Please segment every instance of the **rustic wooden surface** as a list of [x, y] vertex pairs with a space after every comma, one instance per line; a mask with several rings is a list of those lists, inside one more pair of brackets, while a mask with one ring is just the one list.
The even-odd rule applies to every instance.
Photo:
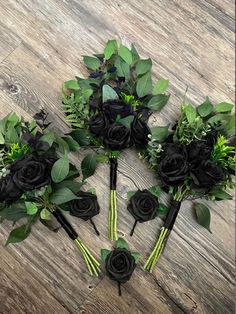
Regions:
[[[12, 110], [29, 119], [40, 107], [46, 108], [56, 128], [63, 132], [68, 130], [60, 107], [59, 94], [61, 82], [79, 74], [87, 75], [80, 56], [101, 51], [108, 38], [115, 38], [129, 45], [134, 41], [141, 56], [153, 58], [155, 78], [169, 78], [171, 82], [170, 89], [172, 96], [169, 105], [153, 119], [152, 123], [160, 125], [175, 121], [178, 116], [183, 93], [188, 85], [187, 100], [195, 105], [203, 100], [207, 94], [213, 102], [225, 100], [233, 102], [234, 93], [234, 5], [232, 0], [144, 0], [140, 1], [132, 0], [0, 0], [0, 118]], [[208, 204], [211, 209], [212, 221], [212, 234], [196, 224], [193, 215], [191, 202], [184, 203], [166, 249], [153, 275], [143, 271], [142, 266], [152, 247], [161, 223], [160, 219], [138, 226], [132, 240], [128, 235], [133, 221], [126, 209], [127, 200], [126, 192], [138, 188], [145, 188], [157, 183], [155, 176], [137, 156], [134, 151], [125, 151], [120, 158], [118, 181], [119, 234], [126, 237], [132, 250], [142, 252], [141, 264], [130, 281], [123, 288], [123, 298], [117, 297], [117, 286], [104, 277], [104, 271], [99, 279], [90, 277], [86, 272], [81, 257], [74, 246], [62, 231], [57, 234], [51, 233], [39, 223], [24, 244], [0, 248], [0, 313], [61, 313], [136, 313], [156, 313], [160, 314], [177, 313], [214, 313], [221, 314], [234, 313], [234, 201]], [[96, 237], [88, 224], [74, 219], [73, 224], [98, 257], [101, 247], [112, 247], [106, 238], [106, 226], [108, 206], [108, 165], [100, 165], [95, 176], [89, 179], [88, 185], [96, 187], [102, 210], [95, 220], [102, 236]], [[0, 227], [0, 244], [4, 245], [10, 225], [4, 222]], [[74, 156], [73, 160], [78, 163], [78, 156]], [[80, 152], [79, 160], [84, 156]]]

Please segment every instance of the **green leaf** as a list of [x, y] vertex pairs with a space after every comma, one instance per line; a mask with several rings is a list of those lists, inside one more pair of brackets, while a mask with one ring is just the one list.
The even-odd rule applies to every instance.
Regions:
[[115, 64], [114, 64], [117, 69], [117, 75], [118, 77], [122, 77], [129, 78], [130, 76], [130, 68], [129, 64], [127, 64], [119, 55], [116, 59]]
[[163, 216], [167, 215], [168, 211], [169, 213], [169, 208], [164, 205], [165, 204], [159, 203], [159, 207], [157, 212], [159, 216]]
[[0, 144], [4, 144], [5, 142], [5, 140], [2, 133], [0, 131]]
[[96, 70], [100, 67], [100, 63], [99, 59], [95, 57], [85, 56], [84, 55], [83, 60], [84, 62], [88, 68], [92, 70]]
[[58, 145], [59, 150], [62, 154], [66, 154], [69, 153], [70, 150], [68, 145], [66, 141], [61, 138], [60, 136], [56, 135], [55, 137], [55, 141]]
[[148, 191], [158, 198], [160, 197], [161, 189], [159, 186], [154, 186], [150, 188], [149, 187]]
[[51, 147], [55, 139], [55, 136], [53, 132], [48, 132], [50, 133], [44, 134], [44, 135], [40, 137], [40, 141], [43, 141], [48, 143], [50, 147]]
[[73, 130], [70, 134], [70, 135], [74, 140], [78, 142], [80, 146], [88, 146], [90, 143], [90, 141], [85, 131], [80, 129], [75, 129], [77, 130]]
[[64, 137], [61, 138], [64, 138], [62, 139], [66, 141], [68, 145], [70, 150], [73, 152], [75, 152], [79, 150], [80, 148], [80, 146], [77, 141], [75, 141], [72, 137], [68, 136]]
[[117, 94], [113, 88], [106, 84], [107, 85], [103, 85], [102, 94], [103, 99], [103, 103], [104, 103], [109, 100], [118, 100], [119, 98], [118, 94]]
[[110, 251], [106, 249], [101, 249], [101, 258], [103, 262], [105, 262], [107, 257], [110, 253], [112, 251]]
[[197, 107], [197, 111], [198, 113], [201, 117], [205, 117], [209, 115], [213, 110], [213, 106], [208, 97], [207, 96], [205, 102], [201, 104], [201, 105]]
[[134, 117], [135, 116], [127, 116], [127, 117], [120, 119], [119, 119], [118, 123], [123, 125], [128, 128], [130, 128], [132, 121], [133, 123]]
[[17, 221], [27, 216], [27, 212], [26, 209], [25, 204], [26, 203], [22, 202], [17, 203], [17, 202], [7, 207], [6, 207], [2, 210], [0, 210], [0, 216], [3, 220], [4, 219], [11, 221]]
[[88, 156], [87, 154], [83, 160], [82, 159], [81, 168], [83, 176], [83, 180], [85, 180], [89, 177], [93, 175], [96, 169], [96, 155], [92, 154], [88, 154]]
[[53, 217], [52, 215], [50, 220], [40, 219], [40, 222], [45, 226], [51, 231], [56, 232], [58, 232], [61, 227], [61, 225], [59, 224], [54, 216]]
[[25, 205], [27, 212], [28, 215], [35, 215], [37, 213], [38, 209], [37, 204], [33, 202], [27, 202], [26, 200]]
[[61, 188], [66, 187], [72, 191], [72, 192], [76, 194], [77, 193], [78, 193], [83, 185], [83, 183], [82, 182], [78, 182], [74, 180], [65, 180], [61, 182], [56, 185], [56, 189], [60, 189]]
[[125, 46], [121, 44], [119, 50], [119, 55], [127, 64], [131, 65], [133, 60], [132, 58], [132, 54], [130, 50]]
[[67, 155], [65, 155], [59, 159], [54, 163], [51, 171], [51, 175], [53, 182], [58, 183], [65, 179], [69, 172], [69, 160]]
[[232, 198], [233, 197], [222, 189], [224, 188], [220, 186], [216, 186], [212, 188], [208, 193], [210, 196], [214, 196], [215, 200], [231, 200]]
[[131, 48], [131, 50], [133, 62], [134, 65], [140, 58], [139, 55], [134, 45], [132, 43]]
[[68, 89], [76, 90], [80, 89], [80, 88], [79, 84], [77, 80], [68, 80], [70, 81], [66, 81], [64, 84], [64, 86]]
[[8, 128], [10, 123], [11, 127], [15, 127], [18, 122], [20, 122], [20, 118], [18, 116], [15, 112], [11, 112], [6, 116], [6, 120], [8, 125]]
[[90, 188], [87, 192], [92, 193], [90, 194], [96, 195], [96, 189], [94, 188]]
[[118, 238], [118, 240], [116, 242], [116, 248], [123, 248], [128, 250], [129, 248], [127, 242], [122, 238]]
[[154, 94], [152, 95], [156, 95], [164, 93], [167, 89], [169, 84], [169, 80], [158, 80], [156, 84], [154, 85], [152, 93]]
[[11, 144], [18, 143], [19, 141], [19, 137], [17, 132], [15, 128], [13, 127], [14, 128], [9, 128], [7, 132], [5, 134], [5, 142], [9, 144]]
[[197, 115], [196, 110], [193, 106], [189, 105], [188, 105], [185, 107], [185, 111], [184, 109], [188, 122], [190, 123], [194, 122], [194, 119], [195, 121]]
[[151, 76], [150, 72], [147, 72], [146, 74], [141, 77], [137, 80], [136, 89], [137, 94], [140, 98], [145, 96], [150, 93], [150, 92], [152, 88], [152, 83]]
[[108, 41], [105, 47], [104, 52], [104, 56], [106, 60], [109, 60], [114, 53], [115, 53], [117, 48], [117, 44], [116, 40], [108, 40]]
[[229, 112], [233, 109], [234, 105], [229, 103], [224, 102], [220, 102], [222, 103], [217, 104], [214, 109], [215, 112], [219, 112], [220, 113], [225, 112]]
[[150, 99], [147, 105], [147, 107], [153, 111], [160, 111], [167, 103], [170, 97], [170, 95], [169, 95], [160, 94], [155, 96]]
[[163, 142], [167, 137], [169, 133], [168, 131], [169, 127], [169, 125], [165, 126], [158, 126], [151, 129], [152, 139], [157, 140], [155, 141]]
[[9, 236], [5, 245], [7, 246], [8, 244], [13, 243], [17, 243], [22, 241], [26, 239], [29, 235], [32, 229], [25, 224], [21, 226], [12, 230]]
[[50, 211], [49, 211], [45, 208], [44, 207], [40, 213], [40, 218], [43, 220], [50, 220], [51, 219], [51, 215]]
[[96, 155], [96, 160], [101, 163], [108, 163], [109, 161], [109, 156], [104, 154], [100, 154]]
[[50, 202], [51, 202], [58, 205], [69, 202], [70, 201], [74, 199], [78, 199], [78, 198], [71, 190], [66, 187], [63, 187], [53, 192], [50, 197]]
[[233, 136], [235, 133], [235, 127], [236, 123], [235, 119], [235, 115], [231, 115], [233, 116], [230, 116], [227, 124], [226, 124], [224, 128], [226, 133], [228, 137]]
[[194, 207], [196, 215], [197, 222], [202, 226], [208, 230], [210, 232], [211, 232], [210, 227], [210, 218], [211, 220], [210, 214], [210, 210], [204, 205], [200, 203], [194, 203]]
[[127, 196], [129, 200], [135, 195], [136, 191], [129, 191], [128, 193], [127, 191]]
[[131, 254], [134, 258], [135, 259], [135, 263], [136, 265], [139, 261], [141, 256], [140, 253], [136, 252], [132, 252]]
[[136, 65], [136, 68], [135, 68], [137, 75], [141, 75], [146, 73], [147, 72], [151, 70], [152, 65], [152, 61], [149, 57], [148, 59], [139, 60]]

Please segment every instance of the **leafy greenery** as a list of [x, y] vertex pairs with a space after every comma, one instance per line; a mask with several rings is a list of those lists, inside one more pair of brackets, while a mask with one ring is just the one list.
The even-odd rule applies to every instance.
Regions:
[[169, 83], [169, 80], [158, 80], [156, 84], [154, 85], [152, 93], [154, 94], [152, 95], [156, 95], [163, 94], [165, 92], [168, 87]]
[[210, 227], [210, 219], [211, 221], [210, 210], [204, 204], [200, 203], [194, 203], [194, 209], [196, 214], [196, 218], [198, 223], [205, 228], [210, 232], [211, 232]]
[[52, 179], [55, 183], [59, 183], [60, 182], [66, 178], [69, 172], [69, 160], [67, 155], [64, 155], [54, 163], [51, 171], [51, 175]]
[[227, 170], [228, 169], [234, 169], [235, 167], [235, 147], [227, 144], [227, 141], [225, 137], [221, 135], [221, 136], [218, 137], [216, 142], [213, 148], [211, 155], [211, 159], [215, 161], [216, 164]]
[[83, 160], [82, 159], [81, 168], [83, 176], [83, 180], [87, 180], [86, 179], [94, 174], [96, 167], [96, 161], [97, 163], [96, 156], [93, 154], [88, 154], [88, 156], [87, 154]]

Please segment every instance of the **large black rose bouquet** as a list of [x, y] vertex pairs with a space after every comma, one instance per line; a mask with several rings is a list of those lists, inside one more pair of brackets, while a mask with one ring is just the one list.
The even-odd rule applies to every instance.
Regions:
[[[38, 220], [50, 229], [57, 231], [60, 226], [65, 230], [68, 235], [76, 244], [80, 250], [91, 274], [98, 275], [99, 269], [99, 264], [79, 237], [77, 233], [62, 212], [65, 203], [79, 201], [82, 186], [85, 182], [79, 182], [75, 180], [79, 175], [78, 170], [69, 162], [68, 153], [79, 148], [78, 144], [69, 136], [60, 137], [55, 133], [47, 129], [48, 124], [45, 122], [46, 114], [42, 111], [34, 116], [36, 120], [29, 123], [18, 117], [15, 113], [11, 113], [0, 121], [0, 220], [9, 220], [20, 225], [11, 231], [6, 244], [21, 242], [29, 236], [33, 226]], [[83, 168], [83, 175], [87, 168]]]
[[103, 53], [90, 56], [84, 56], [84, 62], [89, 72], [89, 77], [85, 79], [78, 77], [74, 80], [67, 81], [63, 84], [62, 93], [62, 101], [64, 110], [67, 116], [67, 120], [73, 128], [71, 135], [80, 145], [98, 147], [106, 150], [105, 155], [98, 154], [97, 159], [104, 162], [110, 161], [110, 204], [108, 229], [108, 235], [111, 240], [117, 240], [117, 215], [116, 192], [117, 170], [117, 157], [122, 150], [135, 145], [139, 149], [143, 149], [147, 144], [151, 132], [147, 124], [149, 117], [153, 111], [159, 111], [168, 103], [169, 95], [165, 94], [168, 84], [168, 80], [159, 80], [153, 87], [151, 73], [152, 63], [151, 59], [141, 59], [134, 46], [130, 49], [121, 44], [119, 46], [115, 40], [109, 40], [106, 45]]
[[[172, 229], [181, 206], [181, 202], [187, 199], [205, 198], [214, 201], [230, 199], [232, 195], [228, 194], [228, 190], [234, 187], [232, 177], [235, 167], [235, 147], [230, 144], [231, 137], [235, 132], [235, 116], [231, 113], [233, 105], [223, 102], [214, 106], [207, 97], [205, 102], [196, 108], [188, 104], [182, 105], [180, 118], [169, 134], [168, 126], [158, 139], [150, 138], [146, 152], [141, 156], [147, 159], [151, 166], [157, 173], [161, 181], [163, 190], [171, 195], [170, 207], [158, 239], [151, 254], [148, 259], [144, 268], [152, 272], [164, 247], [166, 241]], [[210, 212], [208, 208], [201, 203], [194, 203], [197, 220], [201, 225], [210, 230]]]

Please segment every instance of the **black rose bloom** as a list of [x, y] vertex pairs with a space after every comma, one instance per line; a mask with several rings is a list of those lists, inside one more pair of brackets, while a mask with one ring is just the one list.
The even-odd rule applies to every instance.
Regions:
[[5, 203], [10, 204], [13, 202], [17, 200], [21, 197], [22, 193], [22, 192], [16, 185], [12, 179], [12, 177], [11, 175], [7, 175], [7, 176], [1, 178], [0, 181], [0, 202], [7, 202]]
[[104, 145], [108, 148], [112, 150], [116, 150], [118, 151], [128, 147], [131, 143], [131, 134], [130, 129], [127, 128], [123, 125], [114, 123], [107, 128], [106, 133], [104, 137]]
[[188, 168], [187, 155], [186, 150], [184, 146], [171, 143], [166, 145], [164, 151], [161, 155], [161, 157], [160, 161], [158, 165], [157, 171], [162, 181], [165, 185], [170, 185], [175, 186], [181, 184], [184, 180], [188, 174], [189, 166]]
[[114, 122], [115, 121], [117, 116], [119, 115], [122, 118], [124, 118], [131, 114], [131, 109], [130, 105], [125, 103], [121, 100], [112, 100], [105, 102], [103, 105], [103, 110], [110, 121]]
[[195, 163], [201, 160], [205, 160], [210, 158], [211, 152], [211, 147], [209, 147], [205, 141], [200, 141], [193, 141], [188, 145], [186, 147], [188, 155], [188, 161], [191, 163]]
[[109, 278], [119, 283], [120, 284], [127, 282], [131, 277], [136, 265], [135, 263], [135, 259], [134, 258], [128, 250], [119, 248], [115, 248], [114, 250], [109, 253], [106, 259], [106, 265], [105, 263], [106, 272]]
[[137, 146], [146, 146], [148, 142], [148, 136], [151, 132], [149, 128], [145, 122], [141, 119], [137, 117], [136, 116], [131, 125], [131, 132], [132, 138], [134, 142]]
[[89, 121], [89, 129], [91, 133], [97, 136], [99, 136], [103, 135], [105, 130], [108, 126], [109, 123], [105, 114], [103, 112], [96, 115], [96, 116]]
[[221, 181], [224, 177], [224, 173], [222, 169], [223, 168], [218, 167], [213, 161], [209, 160], [202, 160], [204, 161], [200, 161], [198, 165], [195, 165], [195, 167], [190, 169], [190, 175], [192, 178], [194, 183], [192, 187], [200, 191], [206, 191]]
[[99, 234], [99, 233], [94, 224], [91, 218], [100, 213], [100, 208], [97, 200], [97, 196], [89, 192], [85, 192], [81, 191], [77, 193], [78, 198], [80, 199], [75, 199], [70, 202], [70, 214], [86, 221], [89, 219], [92, 224], [97, 234]]
[[155, 218], [157, 214], [157, 210], [159, 206], [158, 198], [152, 194], [152, 193], [147, 190], [143, 190], [143, 191], [138, 190], [130, 199], [127, 209], [135, 219], [135, 223], [132, 230], [130, 235], [132, 236], [137, 222], [141, 222], [139, 223], [145, 222], [151, 220]]
[[11, 165], [10, 170], [12, 174], [13, 181], [18, 188], [23, 191], [28, 191], [40, 188], [50, 183], [51, 179], [50, 173], [53, 163], [56, 159], [44, 158], [40, 158], [30, 154], [22, 157], [18, 159], [15, 163]]

